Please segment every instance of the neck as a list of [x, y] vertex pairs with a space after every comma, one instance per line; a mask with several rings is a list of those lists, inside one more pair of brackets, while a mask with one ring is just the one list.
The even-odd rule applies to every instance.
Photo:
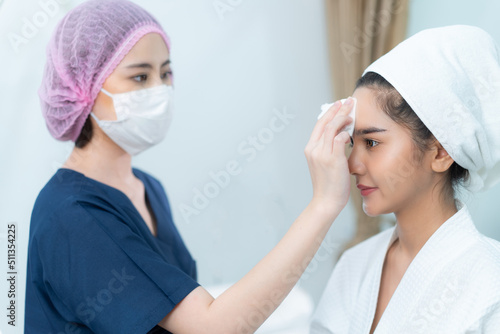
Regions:
[[410, 258], [414, 258], [427, 241], [439, 227], [457, 212], [454, 199], [451, 198], [444, 200], [434, 194], [430, 193], [413, 200], [411, 206], [407, 206], [402, 210], [395, 212], [397, 223], [396, 227], [399, 240], [398, 239], [397, 249]]
[[84, 174], [88, 177], [113, 186], [124, 184], [133, 184], [135, 180], [132, 170], [131, 161], [131, 156], [121, 148], [102, 132], [96, 130], [91, 141], [83, 148], [79, 148], [75, 147], [67, 160], [62, 167], [73, 169]]

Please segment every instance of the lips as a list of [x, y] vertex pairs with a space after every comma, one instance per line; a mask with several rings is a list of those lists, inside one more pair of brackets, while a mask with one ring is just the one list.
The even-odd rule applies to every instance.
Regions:
[[357, 188], [361, 190], [361, 194], [362, 196], [366, 196], [370, 194], [376, 190], [377, 189], [379, 188], [375, 187], [372, 187], [366, 186], [362, 184], [358, 184], [357, 187]]

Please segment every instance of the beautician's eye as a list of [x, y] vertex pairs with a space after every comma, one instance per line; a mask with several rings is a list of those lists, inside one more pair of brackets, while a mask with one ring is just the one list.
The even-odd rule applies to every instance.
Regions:
[[378, 142], [374, 140], [368, 139], [364, 140], [366, 141], [366, 144], [368, 148], [372, 148], [376, 146], [377, 144], [378, 146]]
[[168, 71], [164, 73], [161, 77], [162, 80], [165, 79], [169, 78], [168, 77], [173, 75], [173, 72], [172, 71]]
[[144, 74], [143, 75], [139, 75], [132, 78], [134, 80], [138, 82], [143, 82], [147, 80], [148, 76]]

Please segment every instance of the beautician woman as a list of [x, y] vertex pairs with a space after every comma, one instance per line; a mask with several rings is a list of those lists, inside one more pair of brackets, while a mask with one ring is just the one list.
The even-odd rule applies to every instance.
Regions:
[[295, 284], [320, 245], [332, 223], [346, 204], [349, 196], [349, 173], [344, 150], [350, 136], [341, 129], [353, 120], [348, 116], [353, 100], [341, 106], [338, 102], [318, 122], [305, 149], [313, 186], [313, 196], [309, 204], [295, 221], [281, 241], [245, 276], [216, 299], [196, 282], [196, 266], [173, 223], [168, 199], [160, 182], [149, 174], [132, 166], [131, 157], [162, 141], [172, 118], [172, 75], [169, 58], [170, 42], [163, 29], [149, 13], [127, 0], [90, 0], [74, 8], [58, 24], [47, 48], [47, 63], [39, 92], [43, 115], [50, 133], [58, 140], [75, 142], [75, 147], [67, 161], [44, 186], [35, 203], [31, 219], [26, 292], [25, 333], [243, 333], [253, 333], [279, 305]]

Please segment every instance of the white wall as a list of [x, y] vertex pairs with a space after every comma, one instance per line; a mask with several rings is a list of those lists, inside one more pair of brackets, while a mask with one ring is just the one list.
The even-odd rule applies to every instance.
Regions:
[[[145, 0], [137, 2], [155, 14], [173, 40], [172, 62], [175, 73], [176, 107], [175, 120], [165, 141], [135, 158], [134, 165], [149, 172], [161, 180], [168, 192], [177, 226], [198, 263], [200, 284], [207, 285], [231, 282], [240, 278], [277, 243], [292, 222], [307, 204], [311, 196], [310, 180], [303, 151], [321, 104], [331, 100], [323, 4], [323, 0], [284, 0], [222, 1], [235, 4], [233, 10], [218, 16], [212, 0]], [[18, 306], [24, 303], [25, 262], [30, 214], [36, 195], [70, 152], [72, 144], [55, 142], [47, 131], [39, 108], [37, 93], [45, 60], [45, 46], [55, 25], [68, 9], [81, 1], [63, 0], [46, 23], [41, 22], [39, 31], [15, 51], [8, 39], [9, 34], [20, 34], [25, 19], [32, 21], [34, 16], [42, 18], [42, 4], [53, 0], [0, 0], [0, 57], [3, 71], [0, 80], [1, 103], [0, 160], [0, 258], [5, 258], [6, 226], [8, 222], [17, 222], [18, 267]], [[496, 27], [496, 16], [500, 5], [494, 1], [445, 1], [413, 0], [409, 34], [427, 27], [456, 23], [475, 24], [485, 28], [500, 40], [500, 29]], [[334, 263], [339, 242], [347, 239], [353, 232], [351, 207], [347, 206], [327, 237], [327, 241], [300, 283], [317, 301]], [[234, 160], [240, 163], [242, 172], [232, 178], [227, 186], [198, 214], [186, 219], [181, 212], [182, 205], [192, 205], [195, 189], [201, 189], [211, 181], [208, 173], [223, 170], [227, 163]], [[496, 203], [500, 191], [499, 186], [491, 192], [477, 197], [472, 206], [480, 230], [500, 240]], [[263, 131], [277, 111], [295, 115], [282, 132], [276, 132], [273, 139], [248, 162], [249, 155], [238, 152], [238, 147]], [[0, 307], [6, 305], [6, 284], [2, 278], [0, 285]], [[17, 314], [17, 333], [21, 332], [24, 315], [20, 307]], [[0, 322], [0, 328], [7, 332], [5, 319]]]

